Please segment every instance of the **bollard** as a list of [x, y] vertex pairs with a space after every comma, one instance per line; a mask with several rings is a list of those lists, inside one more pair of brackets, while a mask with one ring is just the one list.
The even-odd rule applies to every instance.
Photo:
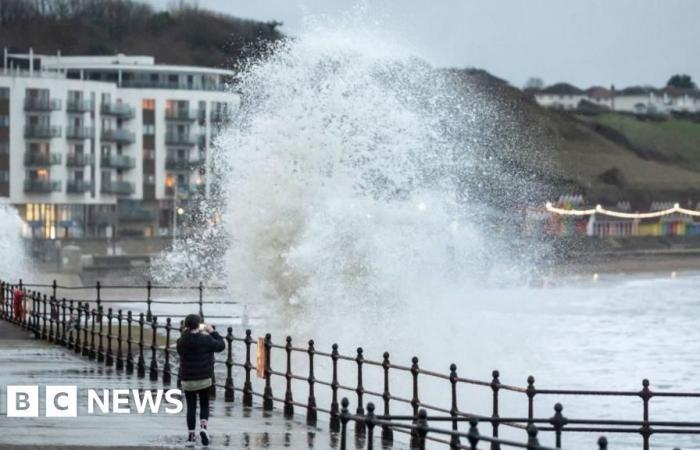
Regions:
[[340, 450], [347, 450], [347, 424], [349, 420], [350, 413], [348, 408], [349, 402], [347, 398], [343, 397], [341, 401], [340, 419], [341, 427]]
[[[355, 391], [356, 391], [358, 403], [356, 411], [357, 416], [364, 416], [363, 397], [364, 392], [363, 381], [363, 369], [362, 371], [364, 360], [362, 347], [357, 347], [357, 354], [355, 359], [357, 366], [357, 385]], [[359, 421], [355, 421], [355, 432], [357, 437], [361, 437], [365, 435], [366, 430], [363, 422]]]
[[338, 403], [338, 390], [339, 386], [338, 377], [338, 361], [339, 357], [338, 346], [335, 342], [332, 346], [331, 358], [332, 362], [332, 379], [331, 384], [332, 394], [330, 410], [330, 432], [340, 432], [339, 404]]
[[562, 415], [563, 406], [559, 403], [554, 404], [554, 410], [555, 412], [552, 418], [550, 418], [550, 423], [553, 427], [555, 432], [555, 448], [561, 448], [561, 441], [562, 431], [567, 422], [566, 418]]
[[156, 381], [158, 378], [157, 352], [157, 316], [152, 316], [151, 326], [152, 330], [151, 351], [151, 357], [150, 370], [149, 377], [151, 381]]
[[140, 379], [145, 377], [145, 362], [143, 350], [144, 346], [144, 337], [143, 333], [144, 329], [144, 314], [140, 312], [139, 317], [139, 339], [138, 343], [139, 349], [139, 354], [137, 366], [137, 375]]
[[314, 356], [315, 354], [314, 341], [309, 339], [307, 352], [309, 359], [309, 374], [308, 379], [309, 391], [307, 405], [307, 425], [312, 426], [316, 426], [317, 422], [317, 408], [314, 389], [315, 382], [314, 369]]
[[365, 423], [367, 430], [367, 450], [373, 450], [374, 446], [373, 432], [375, 425], [375, 406], [373, 402], [368, 402], [367, 407], [367, 413], [365, 417]]
[[97, 355], [95, 343], [96, 329], [96, 310], [93, 308], [91, 311], [91, 333], [90, 342], [89, 359], [94, 360]]
[[252, 394], [251, 371], [252, 367], [251, 360], [251, 345], [252, 341], [251, 334], [251, 330], [247, 329], [245, 332], [246, 335], [244, 341], [246, 348], [246, 359], [244, 365], [245, 374], [245, 378], [243, 392], [243, 405], [246, 407], [252, 407]]
[[[391, 398], [389, 380], [390, 360], [390, 356], [389, 352], [384, 352], [382, 364], [384, 380], [382, 397], [384, 405], [384, 416], [390, 416], [390, 402]], [[393, 431], [389, 426], [383, 425], [381, 436], [383, 446], [390, 447], [393, 445]], [[384, 420], [390, 420], [389, 418]]]
[[265, 352], [265, 365], [264, 369], [265, 385], [263, 399], [263, 411], [271, 411], [273, 408], [273, 395], [271, 385], [271, 367], [270, 363], [271, 359], [271, 334], [267, 333], [264, 340]]
[[648, 379], [644, 379], [642, 382], [643, 387], [639, 394], [639, 395], [643, 402], [643, 421], [642, 426], [640, 432], [643, 438], [643, 450], [649, 450], [650, 442], [650, 437], [652, 433], [651, 428], [649, 424], [649, 400], [652, 398], [653, 394], [649, 388], [650, 383]]
[[292, 340], [291, 336], [287, 336], [286, 339], [285, 351], [286, 353], [286, 370], [285, 374], [286, 384], [284, 406], [284, 414], [285, 418], [292, 418], [294, 414], [293, 397], [291, 385], [292, 379], [291, 359], [292, 347]]
[[[497, 440], [499, 436], [499, 422], [497, 421], [499, 418], [499, 393], [501, 385], [499, 378], [500, 374], [498, 370], [492, 370], [492, 377], [491, 385], [492, 393], [492, 437]], [[500, 442], [492, 442], [490, 446], [491, 450], [500, 450]]]
[[98, 346], [97, 353], [97, 362], [104, 362], [105, 360], [104, 342], [103, 335], [104, 337], [103, 328], [103, 311], [102, 306], [98, 306], [97, 315], [99, 322]]
[[151, 305], [152, 307], [151, 291], [152, 289], [151, 280], [148, 280], [147, 283], [147, 307], [146, 320], [151, 322], [152, 318], [152, 314]]
[[132, 348], [132, 329], [133, 317], [132, 312], [130, 309], [127, 313], [127, 344], [126, 369], [126, 374], [132, 374], [134, 370], [134, 362]]
[[450, 366], [450, 374], [449, 378], [451, 386], [451, 403], [450, 416], [453, 418], [452, 423], [452, 431], [455, 432], [451, 435], [450, 444], [450, 450], [461, 449], [461, 442], [459, 436], [457, 435], [458, 429], [458, 423], [457, 418], [459, 410], [458, 411], [457, 392], [457, 380], [458, 382], [457, 367], [453, 362]]
[[480, 435], [478, 429], [478, 418], [473, 417], [469, 420], [470, 426], [467, 435], [467, 440], [469, 441], [471, 450], [476, 450], [480, 439]]
[[172, 326], [171, 323], [171, 318], [168, 317], [166, 320], [166, 327], [165, 325], [166, 333], [166, 341], [164, 353], [164, 362], [162, 380], [163, 378], [163, 384], [170, 385], [171, 381], [170, 351], [170, 339]]
[[534, 398], [536, 394], [536, 389], [534, 385], [535, 381], [534, 377], [532, 375], [527, 378], [527, 383], [528, 385], [526, 389], [526, 394], [528, 398], [528, 419], [531, 424], [534, 417]]
[[114, 360], [112, 348], [112, 327], [113, 311], [111, 307], [108, 310], [107, 319], [108, 317], [107, 336], [107, 350], [106, 354], [105, 359], [106, 366], [110, 367], [114, 365]]
[[116, 371], [122, 371], [124, 368], [124, 362], [122, 346], [123, 334], [122, 328], [123, 318], [123, 313], [121, 309], [118, 310], [117, 319], [118, 330], [117, 335], [117, 344], [116, 367]]

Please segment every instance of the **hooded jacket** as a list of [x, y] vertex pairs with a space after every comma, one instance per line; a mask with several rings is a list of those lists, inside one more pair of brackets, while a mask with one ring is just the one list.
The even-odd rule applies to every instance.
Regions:
[[185, 330], [183, 334], [177, 341], [177, 351], [180, 357], [180, 362], [179, 375], [181, 381], [188, 381], [206, 379], [213, 376], [214, 358], [214, 353], [223, 351], [226, 345], [223, 337], [214, 331], [210, 334], [194, 331]]

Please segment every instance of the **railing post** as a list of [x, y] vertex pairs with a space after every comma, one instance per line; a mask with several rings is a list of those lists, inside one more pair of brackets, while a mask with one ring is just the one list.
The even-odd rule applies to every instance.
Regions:
[[605, 436], [601, 436], [598, 440], [598, 449], [601, 450], [607, 450], [608, 446], [608, 442]]
[[234, 402], [234, 386], [232, 374], [233, 367], [234, 363], [233, 356], [233, 328], [228, 326], [226, 338], [227, 346], [227, 354], [226, 365], [227, 375], [225, 383], [225, 387], [224, 402]]
[[528, 435], [527, 450], [539, 450], [540, 446], [537, 436], [538, 434], [538, 430], [534, 423], [530, 422], [527, 426], [526, 430]]
[[203, 305], [203, 301], [204, 289], [202, 281], [200, 281], [198, 286], [199, 296], [199, 314], [202, 320], [203, 322], [204, 320]]
[[470, 445], [470, 450], [476, 450], [480, 439], [480, 435], [478, 429], [478, 418], [473, 417], [469, 420], [470, 426], [467, 435], [467, 439]]
[[[492, 370], [492, 377], [491, 385], [492, 393], [492, 437], [497, 440], [499, 436], [499, 393], [501, 385], [499, 378], [500, 374], [498, 370]], [[492, 442], [490, 446], [491, 450], [500, 450], [500, 442]]]
[[263, 411], [271, 411], [273, 408], [273, 395], [271, 385], [271, 334], [267, 333], [264, 340], [265, 354], [264, 369], [265, 385], [263, 399]]
[[527, 383], [528, 385], [526, 389], [526, 394], [528, 398], [528, 420], [530, 424], [534, 418], [534, 398], [536, 394], [536, 389], [534, 385], [536, 379], [532, 375], [527, 378]]
[[107, 350], [105, 360], [106, 366], [111, 367], [114, 363], [114, 359], [112, 347], [112, 327], [113, 311], [111, 307], [108, 310], [107, 318], [108, 318], [107, 334], [106, 339], [107, 337]]
[[123, 320], [123, 312], [119, 308], [117, 316], [117, 324], [118, 328], [117, 337], [117, 344], [116, 367], [116, 371], [123, 371], [124, 369], [123, 344], [122, 346], [123, 336], [123, 332], [122, 328]]
[[[419, 409], [420, 403], [418, 393], [418, 375], [420, 371], [418, 364], [418, 359], [415, 355], [412, 359], [411, 371], [413, 383], [412, 395], [411, 402], [410, 402], [413, 409], [413, 416], [417, 419], [414, 419], [414, 425], [417, 424], [417, 420]], [[418, 443], [417, 439], [418, 437], [417, 428], [411, 429], [411, 445], [415, 447]]]
[[34, 325], [34, 329], [35, 339], [41, 339], [42, 335], [41, 330], [41, 299], [40, 295], [35, 290], [32, 294], [33, 307]]
[[426, 446], [426, 439], [428, 431], [428, 427], [427, 412], [425, 409], [420, 409], [418, 413], [417, 425], [418, 445], [418, 450], [425, 450]]
[[76, 326], [75, 335], [75, 339], [73, 345], [73, 349], [75, 353], [80, 353], [82, 349], [81, 338], [81, 325], [82, 325], [81, 321], [82, 317], [81, 314], [81, 304], [78, 300], [76, 311], [76, 320], [75, 322]]
[[332, 394], [330, 410], [330, 432], [340, 432], [340, 427], [339, 407], [338, 398], [338, 390], [339, 386], [338, 377], [338, 361], [339, 357], [338, 346], [335, 342], [332, 346], [331, 358], [332, 362], [332, 377], [331, 386]]
[[62, 298], [60, 306], [61, 312], [60, 321], [61, 319], [60, 335], [60, 339], [58, 343], [63, 346], [67, 346], [66, 327], [66, 305], [67, 303], [65, 298]]
[[99, 310], [101, 306], [101, 285], [100, 281], [97, 281], [96, 284], [96, 301], [97, 309]]
[[347, 424], [349, 420], [350, 413], [348, 408], [349, 402], [347, 398], [343, 397], [341, 401], [340, 420], [341, 425], [341, 429], [340, 450], [347, 450]]
[[90, 331], [91, 335], [90, 338], [90, 342], [89, 359], [94, 360], [97, 355], [95, 343], [96, 327], [96, 312], [95, 308], [92, 308], [91, 313], [91, 327]]
[[152, 289], [151, 280], [147, 280], [147, 307], [146, 320], [150, 322], [152, 319], [152, 313], [151, 306], [152, 302], [151, 293]]
[[132, 374], [134, 369], [134, 362], [132, 348], [132, 331], [133, 315], [130, 309], [127, 313], [127, 344], [126, 369], [126, 374]]
[[48, 342], [55, 342], [54, 320], [55, 300], [52, 296], [49, 300], [49, 306], [50, 312], [49, 319]]
[[157, 350], [157, 316], [152, 316], [151, 326], [152, 330], [151, 353], [151, 357], [150, 370], [149, 377], [151, 381], [156, 381], [158, 378]]
[[315, 380], [314, 369], [314, 356], [315, 354], [314, 341], [309, 339], [308, 346], [309, 368], [308, 385], [309, 383], [309, 392], [307, 406], [307, 425], [312, 426], [316, 426], [317, 422], [317, 407], [314, 389]]
[[[389, 381], [390, 361], [390, 354], [387, 352], [383, 352], [383, 360], [382, 364], [384, 380], [382, 397], [384, 406], [384, 416], [390, 416], [390, 402], [391, 398]], [[381, 434], [382, 444], [385, 446], [392, 446], [393, 442], [393, 431], [389, 426], [383, 425]], [[390, 420], [385, 418], [384, 420]]]
[[104, 332], [103, 319], [103, 307], [99, 305], [97, 311], [99, 323], [99, 334], [98, 341], [97, 358], [97, 362], [104, 362], [105, 360], [104, 341], [103, 337], [104, 335], [103, 330]]
[[6, 295], [5, 294], [5, 283], [4, 281], [0, 281], [0, 296], [1, 294], [0, 303], [0, 317], [4, 320], [6, 319], [5, 310]]
[[245, 374], [245, 378], [243, 390], [243, 405], [246, 407], [252, 407], [252, 394], [251, 371], [252, 367], [251, 360], [251, 346], [252, 342], [251, 331], [252, 330], [248, 329], [245, 332], [245, 337], [244, 341], [246, 350], [246, 357], [244, 365]]
[[[215, 365], [216, 365], [215, 361], [215, 357], [213, 361], [212, 359], [211, 375], [211, 379], [212, 379], [211, 385], [209, 389], [210, 400], [212, 400], [216, 398], [217, 391], [216, 378]], [[217, 327], [213, 326], [212, 326], [215, 332]]]
[[138, 344], [139, 348], [139, 353], [137, 367], [137, 376], [140, 378], [145, 378], [145, 370], [144, 347], [144, 314], [140, 312], [139, 317], [139, 340]]
[[163, 384], [170, 385], [171, 381], [171, 376], [170, 353], [170, 339], [172, 326], [170, 316], [166, 320], [165, 331], [166, 329], [166, 340], [164, 354], [164, 361], [163, 372], [162, 376]]
[[[67, 323], [64, 315], [64, 344], [67, 348], [72, 350], [74, 347], [74, 334], [72, 329], [71, 329], [73, 321], [74, 315], [74, 300], [69, 300], [69, 322]], [[68, 336], [67, 341], [65, 338], [66, 330], [68, 327]]]
[[55, 300], [57, 297], [57, 280], [54, 279], [52, 282], [52, 296]]
[[649, 450], [650, 444], [650, 437], [653, 432], [649, 424], [649, 400], [652, 398], [653, 394], [649, 387], [650, 383], [648, 379], [644, 379], [642, 382], [643, 387], [639, 394], [639, 395], [643, 402], [643, 421], [642, 426], [640, 429], [640, 433], [643, 438], [643, 450]]
[[84, 331], [83, 343], [82, 354], [84, 356], [88, 356], [88, 358], [90, 354], [89, 339], [89, 332], [90, 324], [89, 326], [90, 316], [90, 310], [89, 305], [86, 301], [83, 306], [84, 306], [84, 318], [85, 318], [83, 331]]
[[459, 410], [458, 411], [457, 392], [457, 383], [458, 377], [456, 371], [458, 367], [454, 363], [450, 365], [450, 376], [449, 376], [451, 387], [451, 405], [450, 414], [453, 419], [452, 424], [452, 430], [456, 434], [452, 434], [450, 441], [450, 447], [452, 450], [459, 449], [461, 445], [460, 439], [457, 434], [458, 430], [458, 423], [457, 418]]
[[294, 414], [293, 398], [291, 385], [292, 379], [291, 359], [292, 347], [292, 340], [291, 336], [287, 336], [286, 339], [285, 351], [286, 353], [286, 369], [285, 373], [286, 385], [285, 393], [284, 412], [284, 417], [288, 418], [292, 418]]
[[367, 407], [367, 413], [365, 417], [365, 422], [367, 430], [367, 450], [373, 450], [374, 446], [373, 432], [375, 425], [375, 406], [373, 402], [368, 402]]
[[[364, 364], [363, 350], [360, 346], [357, 349], [357, 354], [355, 359], [357, 366], [357, 385], [355, 390], [357, 395], [358, 405], [357, 403], [356, 414], [358, 416], [364, 416], [363, 396], [364, 392], [363, 379], [363, 362]], [[363, 422], [359, 421], [355, 421], [355, 430], [356, 436], [361, 437], [366, 434], [366, 429]]]
[[553, 427], [555, 432], [555, 448], [561, 448], [561, 439], [563, 427], [566, 425], [567, 421], [562, 413], [563, 407], [559, 402], [554, 405], [554, 410], [555, 412], [552, 418], [550, 418], [550, 423]]
[[48, 340], [48, 336], [47, 323], [48, 315], [47, 311], [48, 305], [47, 298], [46, 294], [43, 294], [42, 301], [43, 299], [43, 303], [42, 332], [42, 339], [44, 340]]

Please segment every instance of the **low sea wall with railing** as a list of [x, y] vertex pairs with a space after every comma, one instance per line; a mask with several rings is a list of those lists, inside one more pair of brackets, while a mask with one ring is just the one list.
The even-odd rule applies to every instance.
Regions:
[[[501, 383], [499, 371], [493, 371], [491, 379], [481, 380], [461, 377], [453, 363], [445, 374], [422, 367], [417, 356], [405, 365], [392, 361], [388, 351], [379, 359], [366, 358], [362, 347], [349, 354], [340, 353], [337, 343], [324, 352], [311, 339], [299, 347], [289, 335], [282, 343], [274, 341], [270, 332], [256, 338], [250, 328], [234, 334], [234, 326], [229, 326], [224, 334], [227, 345], [222, 357], [216, 358], [212, 394], [222, 391], [224, 402], [233, 402], [238, 395], [244, 407], [260, 406], [264, 414], [271, 414], [278, 404], [283, 415], [289, 418], [302, 414], [309, 427], [328, 426], [332, 447], [346, 449], [351, 435], [357, 448], [425, 448], [476, 449], [526, 448], [533, 449], [566, 448], [567, 436], [584, 433], [593, 435], [586, 448], [608, 449], [608, 441], [602, 434], [638, 436], [636, 448], [651, 449], [654, 436], [665, 435], [691, 437], [700, 434], [700, 421], [653, 420], [649, 405], [656, 398], [700, 399], [700, 392], [676, 392], [652, 389], [649, 380], [643, 380], [639, 390], [616, 390], [550, 389], [537, 386], [532, 376], [523, 387]], [[183, 327], [179, 320], [159, 315], [158, 307], [164, 305], [150, 296], [157, 289], [173, 289], [149, 284], [142, 286], [102, 286], [70, 288], [56, 284], [38, 285], [0, 281], [0, 317], [21, 327], [37, 339], [47, 341], [117, 371], [169, 385], [177, 383], [179, 360], [174, 344]], [[566, 417], [562, 404], [554, 403], [551, 416], [536, 416], [536, 403], [563, 397], [585, 397], [597, 399], [626, 398], [639, 400], [639, 417], [621, 420]], [[130, 300], [143, 303], [141, 312], [116, 310], [106, 304], [101, 294], [106, 288], [115, 291], [143, 290], [146, 298]], [[469, 399], [459, 394], [464, 386], [487, 392], [490, 399], [490, 414], [477, 414], [463, 407]], [[205, 292], [223, 289], [200, 285], [180, 287], [182, 292], [193, 292], [193, 299], [178, 299], [182, 304], [196, 305], [201, 315], [206, 316], [208, 302]], [[503, 402], [514, 397], [526, 401], [527, 413], [522, 416], [503, 415]], [[61, 295], [65, 291], [89, 290], [95, 295], [91, 301], [66, 298]], [[432, 399], [438, 388], [449, 403], [443, 406]], [[397, 392], [398, 385], [409, 387], [407, 396]], [[368, 377], [379, 381], [379, 388], [368, 386]], [[434, 387], [426, 392], [428, 383]]]

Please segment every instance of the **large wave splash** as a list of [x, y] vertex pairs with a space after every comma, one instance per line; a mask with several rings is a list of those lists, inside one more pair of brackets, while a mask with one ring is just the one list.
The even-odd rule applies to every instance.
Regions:
[[2, 255], [2, 261], [0, 264], [0, 279], [16, 282], [24, 277], [25, 281], [29, 275], [29, 263], [22, 236], [21, 237], [23, 223], [16, 209], [9, 205], [4, 204], [0, 204], [0, 255]]

